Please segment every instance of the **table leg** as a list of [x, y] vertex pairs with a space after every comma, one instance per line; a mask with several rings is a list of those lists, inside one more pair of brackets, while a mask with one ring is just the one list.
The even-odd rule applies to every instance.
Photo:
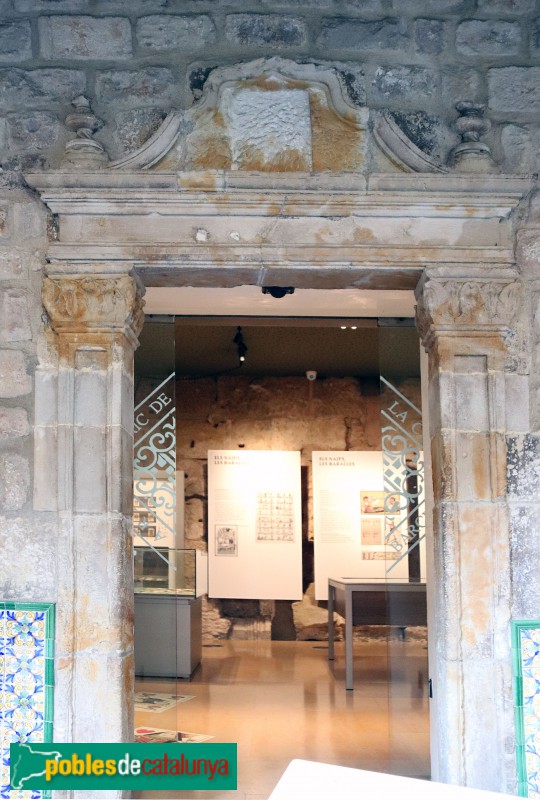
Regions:
[[346, 587], [345, 592], [345, 639], [346, 661], [346, 690], [353, 690], [353, 630], [352, 619], [353, 615], [352, 602], [352, 591], [350, 587]]
[[329, 585], [328, 590], [328, 660], [334, 660], [334, 605], [335, 591], [334, 587]]

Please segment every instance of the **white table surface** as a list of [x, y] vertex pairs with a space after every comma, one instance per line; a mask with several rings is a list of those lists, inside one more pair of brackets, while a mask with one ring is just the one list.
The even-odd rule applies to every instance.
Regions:
[[452, 800], [503, 800], [511, 795], [485, 791], [367, 771], [296, 759], [291, 761], [268, 800], [374, 800]]

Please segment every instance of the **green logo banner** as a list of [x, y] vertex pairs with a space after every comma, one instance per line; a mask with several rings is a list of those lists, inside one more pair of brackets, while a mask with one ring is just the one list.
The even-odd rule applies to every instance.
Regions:
[[226, 743], [110, 744], [32, 744], [10, 744], [10, 785], [13, 790], [65, 790], [150, 789], [155, 791], [168, 790], [233, 790], [237, 788], [237, 744]]

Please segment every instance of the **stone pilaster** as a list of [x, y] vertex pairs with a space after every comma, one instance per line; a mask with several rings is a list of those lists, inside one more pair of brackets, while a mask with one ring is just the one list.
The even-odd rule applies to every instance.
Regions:
[[[133, 605], [131, 516], [132, 506], [133, 399], [133, 354], [143, 319], [142, 304], [143, 289], [135, 276], [128, 274], [50, 274], [44, 278], [42, 300], [50, 321], [58, 356], [56, 369], [43, 372], [37, 381], [36, 420], [36, 506], [59, 514], [58, 570], [62, 577], [59, 590], [56, 653], [56, 692], [55, 741], [130, 741], [133, 736]], [[57, 439], [49, 436], [55, 428]]]
[[440, 268], [426, 271], [417, 289], [417, 322], [429, 360], [429, 421], [434, 481], [434, 511], [433, 528], [434, 574], [430, 576], [434, 629], [429, 637], [436, 652], [431, 660], [433, 688], [432, 730], [439, 732], [434, 743], [434, 761], [440, 765], [436, 780], [501, 791], [514, 786], [513, 731], [510, 632], [511, 597], [509, 525], [506, 498], [506, 371], [508, 367], [511, 324], [522, 294], [513, 270], [470, 270], [465, 277], [455, 277], [455, 272]]

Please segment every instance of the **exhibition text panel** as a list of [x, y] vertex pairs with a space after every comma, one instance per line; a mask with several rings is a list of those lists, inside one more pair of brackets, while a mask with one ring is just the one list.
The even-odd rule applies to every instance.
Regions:
[[301, 464], [299, 452], [274, 451], [208, 451], [208, 536], [209, 558], [209, 596], [219, 598], [256, 599], [302, 599], [301, 496]]

